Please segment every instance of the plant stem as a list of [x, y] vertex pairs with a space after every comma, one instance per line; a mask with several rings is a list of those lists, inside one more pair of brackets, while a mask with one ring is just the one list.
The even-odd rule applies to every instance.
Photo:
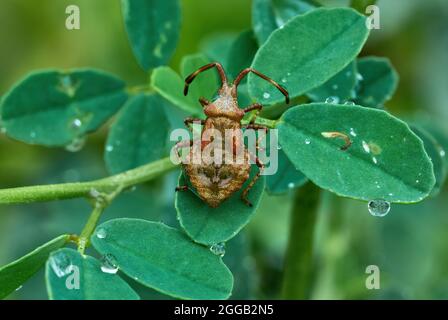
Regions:
[[0, 190], [0, 204], [7, 204], [26, 203], [83, 197], [88, 197], [93, 189], [100, 193], [109, 194], [113, 192], [118, 188], [125, 189], [131, 186], [139, 184], [148, 181], [176, 168], [177, 166], [167, 157], [119, 174], [96, 180], [85, 182], [43, 185], [13, 188], [4, 189]]
[[319, 204], [320, 194], [320, 189], [310, 182], [296, 191], [293, 208], [291, 214], [290, 233], [285, 258], [285, 262], [282, 289], [282, 299], [305, 299], [309, 297], [312, 269], [312, 262], [313, 256], [312, 252], [316, 218]]
[[82, 254], [84, 254], [85, 249], [89, 244], [89, 240], [102, 214], [103, 213], [106, 206], [102, 204], [95, 204], [94, 208], [88, 219], [85, 226], [82, 231], [77, 241], [78, 247], [78, 251]]

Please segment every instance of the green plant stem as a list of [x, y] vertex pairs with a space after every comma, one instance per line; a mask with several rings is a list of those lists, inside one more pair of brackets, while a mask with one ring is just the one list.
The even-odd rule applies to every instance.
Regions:
[[31, 186], [27, 187], [10, 188], [0, 190], [0, 204], [7, 204], [26, 203], [83, 197], [90, 197], [92, 190], [100, 193], [109, 194], [113, 192], [118, 188], [125, 189], [131, 186], [139, 184], [148, 181], [176, 168], [177, 166], [167, 157], [119, 174], [96, 180], [84, 182], [57, 184]]
[[106, 207], [105, 205], [100, 204], [96, 205], [95, 205], [93, 210], [88, 219], [85, 226], [82, 231], [77, 241], [78, 247], [78, 251], [82, 254], [84, 254], [85, 249], [89, 244], [89, 240], [100, 218]]
[[313, 243], [316, 219], [320, 197], [320, 189], [310, 182], [296, 191], [293, 208], [291, 214], [290, 231], [288, 243], [286, 252], [282, 288], [282, 299], [308, 299], [311, 280], [313, 251]]

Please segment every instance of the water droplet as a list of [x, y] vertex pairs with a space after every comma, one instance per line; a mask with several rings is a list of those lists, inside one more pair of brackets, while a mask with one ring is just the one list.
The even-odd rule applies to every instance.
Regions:
[[210, 251], [214, 254], [219, 256], [222, 257], [225, 255], [225, 243], [218, 243], [210, 246]]
[[390, 203], [384, 200], [372, 200], [368, 202], [368, 209], [371, 215], [373, 216], [382, 217], [388, 214], [390, 210], [391, 206]]
[[93, 188], [89, 190], [89, 196], [93, 198], [97, 198], [101, 196], [101, 193], [97, 190], [94, 188]]
[[289, 72], [287, 72], [287, 76], [290, 76], [292, 74]]
[[333, 90], [336, 90], [340, 87], [336, 84], [333, 84], [332, 87]]
[[351, 106], [355, 106], [355, 103], [352, 101], [347, 101], [343, 104], [346, 105]]
[[338, 98], [340, 97], [335, 96], [332, 96], [328, 97], [325, 101], [325, 103], [332, 104], [338, 104], [340, 99]]
[[350, 128], [350, 135], [352, 135], [354, 137], [358, 136], [357, 135], [353, 128]]
[[36, 138], [36, 132], [32, 131], [30, 134], [30, 136], [32, 139]]
[[287, 83], [287, 79], [285, 78], [283, 78], [281, 79], [282, 83]]
[[106, 229], [100, 227], [100, 228], [97, 229], [96, 234], [97, 238], [101, 239], [105, 239], [107, 235], [107, 233]]
[[376, 164], [378, 163], [378, 161], [376, 157], [372, 157], [372, 161]]
[[86, 138], [84, 137], [76, 137], [71, 143], [65, 146], [65, 150], [69, 151], [70, 152], [77, 152], [81, 150], [84, 146], [86, 141]]
[[116, 274], [118, 271], [118, 266], [116, 258], [111, 254], [106, 254], [102, 257], [101, 262], [101, 271], [105, 273], [114, 274]]
[[440, 151], [440, 155], [441, 157], [445, 157], [446, 153], [445, 154], [445, 150], [441, 149]]
[[72, 122], [71, 124], [72, 128], [77, 129], [79, 129], [82, 125], [82, 120], [78, 118], [75, 118]]
[[370, 153], [370, 146], [364, 141], [362, 141], [362, 146], [364, 150], [366, 153]]
[[421, 182], [417, 179], [417, 180], [414, 181], [417, 183]]
[[263, 98], [265, 99], [269, 99], [270, 98], [270, 94], [266, 92], [263, 93]]
[[113, 151], [114, 147], [111, 145], [107, 145], [106, 148], [106, 152], [110, 152]]
[[305, 139], [305, 144], [309, 145], [311, 143], [310, 139]]
[[280, 26], [279, 25], [279, 29], [283, 29], [284, 28], [284, 24]]
[[69, 257], [63, 252], [58, 252], [56, 253], [51, 255], [49, 261], [49, 263], [53, 271], [56, 275], [56, 276], [60, 278], [67, 275], [70, 272], [71, 268], [71, 262]]
[[357, 73], [356, 76], [356, 80], [359, 81], [363, 81], [364, 80], [363, 76], [359, 73]]
[[283, 148], [279, 145], [277, 145], [277, 150], [281, 150]]
[[21, 285], [14, 290], [17, 291], [18, 291], [22, 289], [23, 285]]
[[288, 183], [288, 187], [289, 189], [293, 189], [295, 185], [293, 184], [295, 183], [292, 182]]

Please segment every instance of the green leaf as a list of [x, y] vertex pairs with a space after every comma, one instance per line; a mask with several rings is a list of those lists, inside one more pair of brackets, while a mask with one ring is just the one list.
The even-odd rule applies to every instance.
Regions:
[[[209, 100], [215, 97], [216, 94], [221, 85], [217, 72], [214, 68], [198, 76], [191, 84], [189, 88], [188, 96], [193, 103], [195, 103], [197, 108], [202, 108], [199, 102], [198, 103], [200, 97], [204, 97]], [[192, 54], [184, 57], [181, 62], [181, 74], [183, 79], [201, 67], [211, 62], [208, 58], [201, 54]]]
[[0, 268], [0, 299], [3, 299], [18, 288], [30, 278], [43, 266], [49, 255], [52, 251], [56, 250], [65, 245], [70, 235], [62, 235], [54, 239], [37, 248], [31, 252], [17, 260]]
[[109, 74], [99, 71], [87, 69], [67, 72], [57, 71], [43, 71], [31, 73], [14, 86], [5, 96], [0, 107], [2, 124], [8, 136], [28, 143], [52, 146], [60, 146], [65, 145], [86, 134], [95, 130], [116, 112], [127, 99], [124, 82]]
[[267, 191], [271, 194], [281, 194], [293, 189], [300, 187], [308, 181], [307, 177], [305, 175], [295, 168], [294, 164], [291, 162], [283, 151], [284, 150], [278, 150], [278, 167], [277, 171], [274, 175], [270, 175], [266, 176], [266, 187]]
[[312, 0], [254, 0], [252, 7], [252, 25], [259, 44], [263, 44], [273, 31], [283, 26], [289, 20], [297, 15], [305, 13], [317, 7], [319, 5]]
[[251, 66], [254, 57], [258, 49], [258, 45], [254, 34], [252, 30], [248, 30], [239, 34], [232, 44], [229, 51], [228, 58], [229, 64], [227, 72], [229, 77], [235, 78], [242, 70]]
[[[392, 202], [401, 202], [406, 203], [420, 201], [430, 193], [435, 183], [432, 165], [421, 140], [413, 133], [405, 123], [382, 110], [352, 106], [315, 103], [292, 108], [284, 113], [278, 124], [280, 144], [290, 160], [311, 180], [319, 186], [340, 195], [364, 200], [381, 199]], [[322, 132], [339, 132], [346, 135], [351, 139], [352, 144], [345, 152], [339, 149], [344, 143], [343, 139], [323, 137]]]
[[168, 67], [159, 67], [152, 72], [151, 79], [151, 86], [162, 96], [176, 106], [192, 115], [202, 115], [202, 107], [198, 101], [194, 101], [190, 95], [184, 96], [183, 92], [184, 88], [184, 80], [174, 71]]
[[230, 297], [233, 281], [233, 276], [218, 256], [212, 254], [208, 248], [194, 243], [180, 231], [159, 223], [136, 219], [128, 219], [124, 218], [109, 221], [97, 227], [96, 234], [91, 238], [93, 246], [101, 253], [114, 255], [120, 270], [138, 282], [170, 296], [187, 299], [224, 299]]
[[367, 57], [358, 59], [357, 67], [359, 75], [361, 76], [358, 85], [355, 102], [360, 105], [373, 108], [382, 107], [382, 105], [392, 97], [397, 87], [399, 78], [397, 73], [387, 58], [371, 57]]
[[168, 1], [162, 0], [122, 0], [122, 9], [124, 21], [127, 33], [132, 49], [137, 60], [141, 67], [146, 71], [152, 68], [166, 64], [172, 55], [176, 47], [179, 35], [181, 15], [180, 4], [178, 0], [172, 0]]
[[220, 62], [226, 71], [228, 69], [229, 63], [228, 58], [232, 43], [235, 41], [237, 35], [234, 33], [219, 33], [217, 34], [213, 34], [202, 41], [200, 45], [200, 51], [203, 52], [208, 59], [213, 62]]
[[[202, 244], [209, 245], [227, 241], [233, 237], [249, 222], [256, 210], [262, 197], [265, 184], [265, 179], [262, 175], [248, 194], [248, 198], [254, 206], [248, 207], [240, 198], [242, 191], [252, 179], [257, 170], [256, 166], [252, 166], [251, 174], [249, 178], [239, 191], [219, 205], [217, 208], [212, 208], [208, 205], [194, 193], [190, 191], [176, 192], [175, 204], [177, 211], [177, 215], [181, 226], [192, 239], [197, 242]], [[185, 185], [185, 179], [182, 173], [179, 179], [179, 185]]]
[[170, 124], [167, 118], [166, 113], [170, 107], [168, 102], [156, 94], [147, 95], [141, 94], [130, 99], [124, 108], [120, 112], [109, 133], [105, 149], [105, 159], [109, 172], [113, 174], [128, 170], [159, 159], [168, 154], [168, 150], [170, 129]]
[[115, 274], [103, 272], [101, 268], [101, 263], [93, 257], [87, 256], [83, 256], [78, 252], [72, 249], [64, 248], [52, 253], [46, 264], [46, 282], [49, 298], [53, 300], [139, 300], [139, 297], [125, 281]]
[[308, 92], [307, 95], [310, 99], [316, 102], [325, 102], [327, 98], [332, 98], [333, 101], [337, 101], [342, 103], [352, 98], [355, 94], [355, 86], [357, 82], [356, 76], [357, 72], [356, 67], [356, 63], [352, 62], [346, 67], [322, 85]]
[[[330, 9], [320, 8], [294, 18], [285, 24], [283, 28], [275, 31], [258, 51], [251, 66], [285, 86], [293, 100], [308, 91], [324, 83], [344, 68], [357, 56], [366, 40], [370, 31], [364, 26], [366, 18], [352, 9], [346, 8], [336, 8]], [[284, 104], [284, 97], [277, 89], [268, 82], [250, 73], [248, 80], [250, 95], [254, 98], [262, 99], [263, 104]]]
[[431, 193], [431, 196], [436, 196], [440, 191], [445, 181], [447, 172], [446, 171], [445, 160], [443, 154], [443, 149], [441, 146], [429, 132], [420, 127], [414, 125], [410, 127], [414, 133], [422, 140], [426, 151], [428, 155], [432, 162], [433, 166], [434, 173], [436, 180], [434, 187]]

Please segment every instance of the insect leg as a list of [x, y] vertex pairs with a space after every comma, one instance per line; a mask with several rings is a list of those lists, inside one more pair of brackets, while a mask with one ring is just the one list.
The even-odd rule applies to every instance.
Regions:
[[227, 84], [227, 79], [223, 68], [221, 64], [217, 62], [214, 62], [203, 66], [191, 74], [185, 79], [184, 93], [185, 97], [188, 93], [189, 86], [198, 74], [211, 68], [216, 67], [217, 69], [222, 82], [222, 85]]
[[250, 207], [254, 206], [252, 204], [247, 198], [248, 193], [254, 185], [259, 178], [261, 173], [264, 169], [264, 164], [256, 157], [255, 157], [257, 168], [258, 166], [259, 170], [252, 180], [250, 182], [248, 185], [243, 191], [241, 195], [241, 199], [244, 203]]
[[185, 126], [191, 131], [192, 131], [192, 129], [191, 124], [196, 123], [201, 123], [199, 124], [203, 125], [205, 124], [205, 120], [197, 118], [186, 117], [184, 121]]
[[282, 87], [276, 82], [270, 78], [263, 74], [252, 68], [247, 68], [243, 70], [242, 70], [238, 76], [236, 78], [233, 85], [234, 94], [236, 97], [236, 91], [238, 86], [240, 82], [247, 74], [251, 72], [255, 74], [261, 78], [267, 81], [276, 87], [285, 97], [286, 103], [289, 104], [289, 95], [287, 90]]
[[205, 97], [200, 97], [199, 100], [200, 104], [204, 107], [205, 107], [210, 104], [210, 101], [204, 98]]
[[260, 104], [257, 103], [250, 106], [243, 109], [243, 110], [245, 114], [254, 110], [256, 110], [256, 112], [254, 116], [252, 118], [250, 122], [250, 124], [253, 124], [255, 120], [263, 108], [261, 104]]
[[184, 140], [176, 143], [174, 147], [174, 152], [177, 158], [178, 161], [179, 159], [179, 162], [182, 162], [182, 160], [180, 156], [179, 151], [184, 148], [187, 147], [191, 148], [191, 147], [193, 144], [193, 140]]

